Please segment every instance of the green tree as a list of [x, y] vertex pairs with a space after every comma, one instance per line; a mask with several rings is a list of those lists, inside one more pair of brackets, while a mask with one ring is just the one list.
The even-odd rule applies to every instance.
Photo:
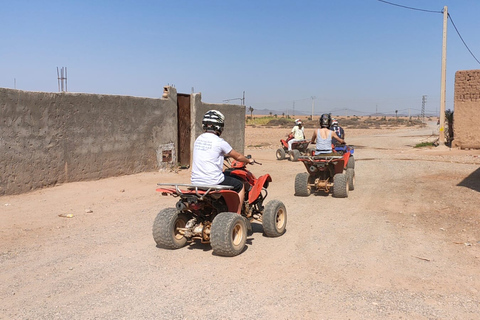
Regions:
[[249, 118], [253, 119], [253, 114], [254, 108], [252, 108], [251, 105], [248, 109], [251, 114], [251, 117]]

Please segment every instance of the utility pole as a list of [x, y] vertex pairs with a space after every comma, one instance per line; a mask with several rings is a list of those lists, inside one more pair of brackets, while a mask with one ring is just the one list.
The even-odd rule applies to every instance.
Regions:
[[226, 99], [222, 101], [225, 102], [229, 102], [235, 100], [239, 100], [241, 101], [241, 105], [245, 106], [245, 91], [243, 91], [243, 96], [242, 98], [238, 98]]
[[66, 92], [68, 91], [67, 84], [67, 69], [66, 67], [62, 67], [59, 74], [59, 70], [57, 66], [57, 76], [58, 86], [59, 92]]
[[443, 36], [442, 55], [442, 59], [441, 82], [441, 90], [440, 113], [440, 121], [439, 138], [439, 142], [443, 144], [445, 141], [445, 136], [444, 132], [445, 128], [445, 115], [446, 93], [446, 59], [447, 33], [448, 11], [447, 6], [444, 6], [443, 13]]
[[314, 102], [316, 97], [314, 96], [310, 97], [312, 98], [312, 110], [311, 119], [313, 122], [314, 110]]

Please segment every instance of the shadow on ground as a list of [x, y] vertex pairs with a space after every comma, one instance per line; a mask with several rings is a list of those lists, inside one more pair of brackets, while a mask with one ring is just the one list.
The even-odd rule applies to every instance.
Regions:
[[457, 186], [461, 186], [469, 188], [478, 192], [480, 192], [480, 168], [479, 168], [473, 172], [458, 184]]

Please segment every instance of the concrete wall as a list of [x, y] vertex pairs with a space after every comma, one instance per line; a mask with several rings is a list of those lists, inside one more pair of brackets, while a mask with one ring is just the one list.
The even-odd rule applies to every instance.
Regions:
[[237, 151], [243, 154], [245, 147], [245, 116], [246, 108], [245, 106], [226, 104], [220, 104], [202, 103], [201, 98], [201, 93], [192, 94], [192, 115], [191, 119], [196, 119], [192, 129], [192, 142], [191, 146], [193, 151], [193, 144], [196, 138], [202, 133], [203, 133], [202, 124], [203, 115], [209, 110], [214, 109], [222, 112], [225, 116], [225, 125], [224, 130], [221, 136], [224, 139]]
[[123, 96], [96, 95], [90, 94], [29, 92], [0, 88], [0, 195], [21, 193], [31, 190], [64, 182], [97, 179], [154, 170], [158, 168], [162, 160], [163, 149], [175, 149], [177, 136], [176, 92], [164, 99], [152, 99]]
[[454, 127], [454, 139], [452, 143], [452, 147], [468, 148], [479, 149], [480, 147], [480, 89], [480, 70], [467, 70], [463, 71], [457, 71], [455, 77], [454, 120], [453, 129]]
[[[17, 194], [44, 187], [67, 182], [98, 179], [147, 171], [152, 171], [176, 165], [177, 161], [178, 137], [177, 91], [174, 87], [166, 86], [161, 99], [142, 98], [126, 96], [100, 95], [77, 93], [58, 93], [30, 92], [0, 88], [0, 195]], [[237, 105], [215, 104], [202, 103], [200, 93], [191, 95], [190, 104], [192, 134], [190, 146], [192, 152], [194, 139], [202, 132], [201, 122], [205, 111], [217, 108], [226, 115], [225, 131], [221, 136], [240, 152], [244, 151], [245, 119], [245, 107]]]

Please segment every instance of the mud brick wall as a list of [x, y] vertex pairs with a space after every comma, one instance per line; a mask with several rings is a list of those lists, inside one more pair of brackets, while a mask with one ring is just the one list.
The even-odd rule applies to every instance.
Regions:
[[165, 147], [175, 149], [177, 140], [177, 113], [176, 92], [173, 87], [167, 98], [153, 99], [124, 96], [96, 95], [92, 94], [30, 92], [0, 88], [0, 195], [21, 193], [43, 187], [66, 182], [96, 179], [155, 170], [161, 165], [161, 150]]
[[466, 70], [464, 71], [457, 71], [455, 75], [454, 122], [453, 126], [454, 130], [454, 139], [452, 143], [452, 147], [480, 149], [480, 70]]

